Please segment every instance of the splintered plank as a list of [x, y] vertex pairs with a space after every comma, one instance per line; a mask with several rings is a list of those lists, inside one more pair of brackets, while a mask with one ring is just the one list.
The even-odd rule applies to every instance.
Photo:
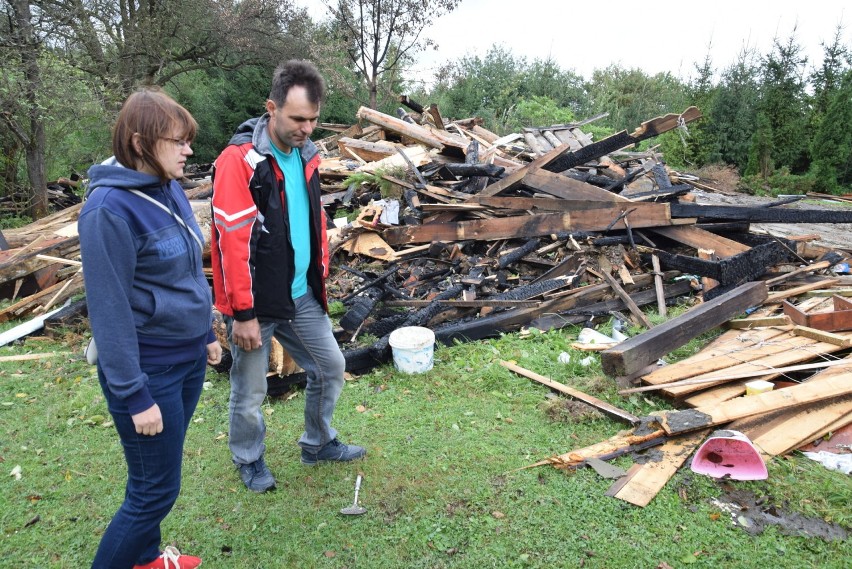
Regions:
[[636, 464], [628, 471], [627, 475], [611, 486], [606, 495], [622, 500], [640, 507], [647, 506], [700, 444], [711, 430], [705, 429], [687, 435], [670, 439], [657, 449], [656, 453], [660, 456], [659, 460], [642, 464]]
[[363, 160], [369, 162], [382, 160], [397, 153], [397, 145], [389, 142], [371, 142], [345, 137], [341, 137], [337, 142], [341, 154], [345, 154], [349, 152], [353, 153]]
[[656, 443], [661, 445], [666, 441], [662, 428], [642, 434], [635, 434], [634, 430], [620, 432], [607, 440], [541, 460], [524, 468], [536, 467], [548, 464], [561, 469], [571, 469], [581, 465], [588, 458], [599, 458], [621, 453], [626, 450], [639, 445]]
[[625, 341], [613, 348], [602, 353], [601, 361], [604, 372], [611, 376], [631, 375], [641, 370], [664, 355], [681, 346], [702, 333], [718, 326], [752, 306], [758, 305], [766, 298], [767, 292], [765, 284], [761, 282], [752, 282], [740, 286], [712, 300], [693, 308], [681, 315]]
[[784, 408], [791, 408], [808, 403], [819, 401], [852, 393], [852, 382], [842, 377], [831, 377], [817, 382], [813, 381], [760, 394], [739, 398], [712, 406], [664, 413], [660, 418], [660, 423], [667, 434], [673, 435], [731, 422], [735, 420]]
[[553, 389], [585, 403], [597, 409], [601, 412], [613, 418], [635, 424], [639, 422], [639, 417], [616, 407], [602, 400], [538, 374], [515, 364], [505, 361], [499, 361], [500, 365], [518, 374], [538, 382]]

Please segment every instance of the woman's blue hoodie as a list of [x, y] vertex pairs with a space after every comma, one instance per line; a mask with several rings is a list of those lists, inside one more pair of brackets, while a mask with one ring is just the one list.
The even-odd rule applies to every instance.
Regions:
[[[113, 158], [89, 169], [90, 184], [78, 224], [90, 323], [98, 351], [98, 363], [112, 393], [126, 402], [130, 414], [142, 412], [155, 404], [148, 390], [148, 376], [142, 371], [141, 364], [170, 365], [206, 357], [206, 344], [215, 340], [211, 327], [212, 303], [210, 289], [202, 270], [202, 251], [189, 230], [204, 240], [182, 188], [174, 181], [164, 183], [159, 178], [122, 166]], [[137, 189], [158, 201], [184, 220], [187, 227], [181, 226], [173, 216], [147, 200], [126, 190]]]

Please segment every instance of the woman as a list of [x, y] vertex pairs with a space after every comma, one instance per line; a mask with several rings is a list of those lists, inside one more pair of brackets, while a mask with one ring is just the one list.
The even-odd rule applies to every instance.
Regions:
[[173, 546], [160, 551], [160, 524], [174, 505], [180, 490], [182, 453], [186, 431], [200, 396], [207, 363], [218, 364], [222, 351], [211, 329], [211, 293], [202, 269], [201, 233], [188, 202], [176, 179], [181, 177], [198, 127], [191, 114], [164, 93], [154, 90], [141, 90], [127, 98], [113, 131], [113, 157], [89, 170], [90, 182], [88, 196], [78, 222], [90, 322], [98, 356], [97, 367], [99, 380], [123, 447], [128, 470], [125, 499], [104, 533], [93, 564], [93, 568], [193, 569], [202, 563], [199, 558], [180, 554]]

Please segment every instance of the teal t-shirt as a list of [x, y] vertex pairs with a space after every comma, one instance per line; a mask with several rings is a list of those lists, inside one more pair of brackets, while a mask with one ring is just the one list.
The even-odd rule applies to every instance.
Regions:
[[290, 240], [295, 253], [294, 259], [295, 271], [291, 289], [292, 298], [296, 299], [307, 293], [307, 272], [311, 259], [311, 249], [309, 217], [309, 200], [304, 171], [298, 148], [292, 148], [287, 155], [273, 144], [271, 146], [273, 154], [284, 175], [290, 232]]

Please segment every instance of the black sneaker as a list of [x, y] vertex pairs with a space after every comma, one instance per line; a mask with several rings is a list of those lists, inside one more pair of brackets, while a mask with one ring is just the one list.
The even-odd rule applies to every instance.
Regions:
[[276, 480], [266, 465], [263, 457], [254, 462], [249, 464], [238, 464], [241, 479], [249, 490], [258, 493], [262, 493], [274, 489], [276, 485]]
[[324, 446], [316, 453], [309, 452], [303, 448], [301, 452], [301, 460], [302, 464], [313, 466], [321, 462], [347, 462], [363, 458], [366, 454], [365, 448], [354, 445], [346, 445], [335, 438]]

